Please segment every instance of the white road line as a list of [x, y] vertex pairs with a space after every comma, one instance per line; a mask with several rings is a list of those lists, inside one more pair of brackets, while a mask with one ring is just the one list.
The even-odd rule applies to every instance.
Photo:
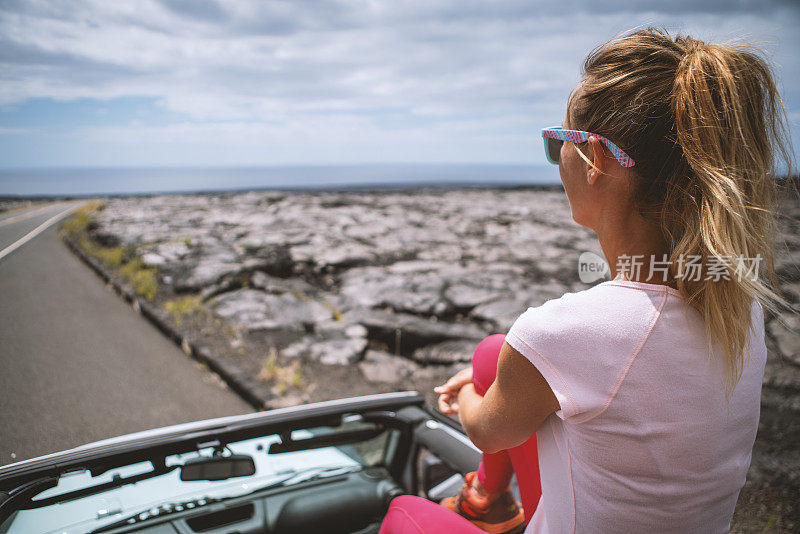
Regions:
[[70, 212], [81, 206], [81, 204], [71, 207], [48, 219], [26, 235], [15, 242], [11, 245], [0, 251], [0, 259], [1, 259], [32, 239]]
[[21, 220], [32, 217], [42, 212], [52, 208], [54, 206], [52, 205], [46, 205], [42, 207], [36, 208], [31, 209], [22, 213], [5, 218], [0, 220], [0, 226], [8, 224]]

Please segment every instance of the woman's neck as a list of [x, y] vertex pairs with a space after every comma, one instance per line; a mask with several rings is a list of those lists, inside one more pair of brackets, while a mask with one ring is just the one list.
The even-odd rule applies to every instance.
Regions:
[[676, 288], [676, 282], [668, 270], [669, 264], [668, 248], [657, 225], [647, 222], [637, 213], [632, 211], [622, 216], [609, 216], [603, 218], [596, 231], [602, 250], [609, 264], [612, 279], [618, 279], [665, 285]]

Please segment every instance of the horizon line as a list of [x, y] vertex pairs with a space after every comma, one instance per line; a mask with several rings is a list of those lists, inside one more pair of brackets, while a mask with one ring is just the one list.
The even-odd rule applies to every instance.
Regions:
[[519, 162], [351, 162], [347, 163], [290, 163], [256, 164], [210, 165], [111, 165], [54, 165], [32, 166], [16, 166], [0, 167], [0, 172], [36, 170], [159, 170], [181, 169], [204, 170], [225, 170], [275, 168], [322, 167], [388, 166], [503, 166], [536, 167], [549, 168], [551, 164], [543, 163]]

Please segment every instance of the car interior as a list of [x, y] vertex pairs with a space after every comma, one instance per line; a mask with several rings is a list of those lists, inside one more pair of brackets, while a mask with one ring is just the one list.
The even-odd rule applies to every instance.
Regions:
[[[98, 462], [94, 470], [91, 458], [71, 460], [84, 470], [73, 468], [76, 483], [66, 484], [62, 461], [60, 481], [54, 484], [44, 465], [39, 473], [26, 474], [29, 496], [20, 496], [19, 489], [8, 491], [9, 484], [22, 481], [0, 475], [0, 486], [5, 492], [5, 520], [0, 527], [0, 534], [23, 532], [29, 525], [50, 525], [57, 532], [138, 533], [156, 534], [177, 533], [377, 533], [392, 499], [405, 493], [437, 501], [458, 491], [464, 480], [463, 475], [476, 468], [481, 456], [457, 422], [429, 409], [416, 391], [405, 395], [389, 394], [358, 398], [345, 402], [303, 406], [278, 418], [262, 416], [259, 424], [235, 424], [199, 432], [179, 434], [155, 441], [159, 446], [136, 448], [132, 443], [119, 455]], [[81, 519], [80, 506], [91, 501], [92, 518]], [[116, 490], [118, 499], [125, 504], [124, 509], [110, 497]]]

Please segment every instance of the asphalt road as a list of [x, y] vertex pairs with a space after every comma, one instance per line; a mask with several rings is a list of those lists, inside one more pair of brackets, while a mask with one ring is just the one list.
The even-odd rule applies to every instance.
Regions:
[[[224, 386], [217, 376], [203, 369], [111, 291], [91, 270], [77, 259], [57, 237], [57, 223], [0, 259], [0, 466], [102, 439], [156, 427], [202, 419], [251, 412], [253, 408]], [[63, 203], [0, 215], [0, 253], [19, 239], [73, 204]]]
[[64, 210], [76, 205], [75, 203], [64, 203], [60, 202], [40, 206], [36, 206], [25, 210], [16, 210], [9, 213], [0, 214], [0, 252], [38, 226], [50, 217], [64, 211]]

